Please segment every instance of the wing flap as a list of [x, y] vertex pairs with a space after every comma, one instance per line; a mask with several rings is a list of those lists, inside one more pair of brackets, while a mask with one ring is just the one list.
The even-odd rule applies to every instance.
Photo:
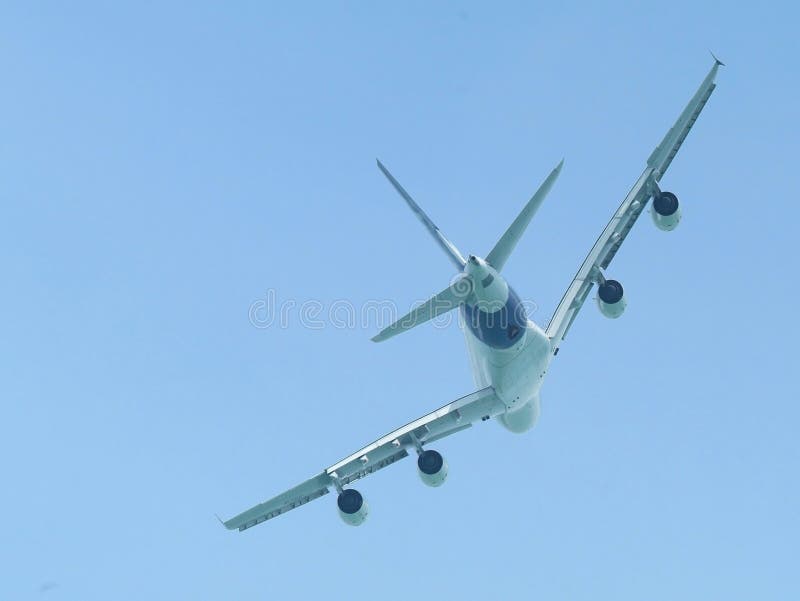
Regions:
[[550, 339], [553, 352], [557, 351], [559, 344], [563, 340], [595, 283], [595, 270], [607, 268], [646, 206], [652, 194], [650, 182], [659, 181], [672, 161], [716, 86], [714, 80], [721, 63], [715, 57], [715, 63], [675, 123], [648, 158], [647, 166], [618, 208], [585, 259], [556, 309], [545, 332]]
[[327, 494], [332, 483], [331, 478], [325, 471], [289, 490], [271, 499], [253, 507], [224, 522], [225, 528], [242, 531], [266, 521]]
[[438, 409], [393, 431], [338, 462], [327, 469], [326, 473], [331, 474], [335, 473], [340, 479], [364, 470], [370, 462], [381, 461], [385, 455], [391, 455], [390, 451], [415, 447], [414, 436], [421, 443], [441, 438], [461, 430], [475, 422], [487, 417], [493, 417], [505, 410], [505, 406], [497, 397], [492, 387], [488, 387], [461, 398]]
[[335, 472], [339, 480], [341, 485], [346, 485], [362, 478], [388, 466], [395, 462], [408, 456], [408, 451], [404, 448], [397, 450], [393, 450], [387, 453], [380, 453], [380, 458], [374, 456], [370, 457], [368, 461], [364, 462], [362, 461], [360, 467], [357, 463], [349, 467], [356, 468], [349, 471], [344, 471], [344, 475], [340, 475], [339, 472]]
[[657, 179], [665, 173], [714, 90], [716, 86], [714, 80], [719, 68], [723, 63], [714, 57], [715, 63], [698, 89], [681, 114], [676, 122], [667, 133], [659, 145], [654, 149], [647, 162], [648, 166], [657, 170], [658, 174]]
[[445, 437], [468, 428], [475, 422], [493, 417], [504, 411], [505, 407], [497, 397], [493, 388], [488, 387], [463, 397], [440, 408], [393, 431], [345, 458], [303, 483], [224, 522], [227, 529], [243, 531], [327, 494], [337, 484], [346, 485], [396, 462], [409, 455], [409, 449], [415, 448], [417, 443], [428, 443]]
[[628, 233], [646, 205], [649, 195], [646, 184], [652, 172], [652, 168], [647, 167], [628, 194], [590, 251], [564, 295], [548, 325], [546, 333], [551, 340], [554, 350], [563, 339], [594, 284], [593, 272], [597, 267], [605, 269], [609, 265]]

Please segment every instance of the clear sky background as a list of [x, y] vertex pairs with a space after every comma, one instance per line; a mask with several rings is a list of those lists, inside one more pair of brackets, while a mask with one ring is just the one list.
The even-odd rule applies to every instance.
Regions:
[[[0, 454], [0, 601], [22, 600], [535, 598], [540, 599], [797, 599], [800, 523], [797, 279], [798, 15], [793, 3], [659, 3], [648, 8], [628, 3], [308, 3], [16, 3], [0, 6]], [[337, 519], [333, 494], [240, 535], [216, 522], [294, 485], [389, 430], [474, 389], [460, 330], [423, 327], [379, 346], [368, 341], [377, 326], [305, 328], [294, 313], [285, 327], [255, 328], [247, 313], [273, 289], [279, 302], [394, 300], [402, 309], [447, 285], [453, 268], [374, 166], [380, 157], [464, 252], [485, 254], [552, 167], [565, 156], [565, 169], [505, 270], [519, 293], [539, 306], [532, 318], [544, 325], [592, 243], [712, 64], [709, 48], [727, 62], [711, 99], [662, 183], [681, 197], [684, 220], [673, 234], [661, 233], [643, 216], [609, 271], [625, 285], [630, 307], [619, 321], [607, 320], [589, 303], [579, 317], [543, 385], [542, 419], [532, 432], [518, 437], [489, 422], [436, 445], [450, 462], [450, 479], [440, 490], [423, 487], [410, 459], [359, 483], [373, 511], [365, 526], [350, 529]]]

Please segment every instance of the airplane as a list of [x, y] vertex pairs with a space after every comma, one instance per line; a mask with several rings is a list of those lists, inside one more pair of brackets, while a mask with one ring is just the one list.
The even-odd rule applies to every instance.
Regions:
[[545, 374], [593, 287], [598, 286], [596, 299], [600, 312], [608, 318], [619, 318], [627, 306], [622, 283], [607, 276], [607, 269], [636, 221], [650, 202], [650, 213], [658, 230], [673, 231], [682, 217], [677, 196], [660, 188], [661, 180], [716, 86], [715, 79], [722, 62], [715, 57], [713, 66], [671, 129], [647, 159], [646, 166], [588, 253], [545, 329], [530, 320], [518, 295], [501, 274], [521, 236], [561, 172], [563, 159], [551, 172], [485, 258], [470, 254], [465, 258], [378, 159], [378, 168], [402, 197], [457, 269], [458, 275], [452, 284], [371, 338], [379, 343], [455, 309], [459, 311], [477, 390], [407, 424], [383, 436], [302, 483], [223, 522], [227, 529], [244, 531], [336, 490], [338, 514], [346, 524], [357, 526], [365, 521], [370, 511], [363, 495], [350, 484], [416, 452], [418, 475], [427, 486], [438, 487], [447, 479], [448, 465], [441, 453], [428, 445], [484, 421], [494, 419], [512, 433], [523, 433], [534, 427], [540, 412], [540, 390]]

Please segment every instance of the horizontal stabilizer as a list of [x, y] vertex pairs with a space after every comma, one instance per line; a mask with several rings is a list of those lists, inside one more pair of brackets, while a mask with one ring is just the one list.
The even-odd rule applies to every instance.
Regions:
[[466, 262], [463, 256], [453, 243], [448, 240], [435, 224], [381, 162], [377, 159], [377, 164], [380, 170], [406, 202], [419, 219], [425, 226], [431, 235], [460, 271], [464, 266]]
[[466, 301], [472, 293], [474, 285], [470, 277], [462, 277], [447, 288], [410, 312], [383, 330], [372, 339], [373, 342], [381, 342], [450, 311]]
[[487, 256], [485, 260], [498, 271], [501, 271], [528, 225], [560, 173], [564, 162], [563, 158], [545, 180], [514, 221]]

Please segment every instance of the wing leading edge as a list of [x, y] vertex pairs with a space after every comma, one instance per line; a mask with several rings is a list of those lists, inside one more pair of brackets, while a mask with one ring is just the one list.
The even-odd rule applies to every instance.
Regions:
[[475, 422], [491, 418], [505, 411], [505, 406], [497, 397], [493, 388], [487, 387], [450, 403], [391, 432], [329, 467], [319, 474], [269, 500], [255, 506], [224, 522], [225, 528], [243, 531], [327, 494], [331, 487], [341, 487], [381, 469], [407, 456], [410, 448], [414, 450], [418, 442], [424, 445], [468, 428]]
[[673, 160], [716, 86], [714, 81], [721, 62], [715, 57], [715, 63], [675, 123], [649, 157], [645, 169], [618, 208], [585, 259], [556, 309], [546, 329], [546, 333], [550, 339], [553, 352], [557, 352], [558, 348], [598, 278], [598, 272], [607, 268], [657, 188], [657, 184]]

